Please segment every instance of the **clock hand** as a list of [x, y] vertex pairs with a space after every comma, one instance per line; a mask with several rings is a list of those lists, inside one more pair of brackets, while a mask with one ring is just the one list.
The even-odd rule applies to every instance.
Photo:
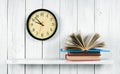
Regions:
[[44, 26], [36, 17], [35, 18], [39, 23], [40, 25]]
[[39, 22], [34, 21], [35, 23], [40, 24]]

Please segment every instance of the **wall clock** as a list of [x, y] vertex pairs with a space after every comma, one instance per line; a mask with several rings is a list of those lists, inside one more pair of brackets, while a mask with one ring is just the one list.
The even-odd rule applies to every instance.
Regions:
[[38, 40], [46, 40], [52, 37], [55, 33], [57, 29], [57, 20], [54, 14], [50, 11], [46, 9], [40, 9], [33, 11], [29, 16], [27, 20], [27, 29], [29, 34], [34, 38]]

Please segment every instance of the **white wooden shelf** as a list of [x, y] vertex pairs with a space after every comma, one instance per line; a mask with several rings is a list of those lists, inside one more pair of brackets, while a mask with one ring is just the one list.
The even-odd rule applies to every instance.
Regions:
[[56, 60], [58, 59], [54, 60], [56, 59], [43, 60], [39, 60], [27, 59], [20, 59], [16, 60], [7, 60], [7, 64], [113, 64], [113, 61], [112, 60], [104, 59], [103, 59], [99, 61], [69, 61], [60, 59]]

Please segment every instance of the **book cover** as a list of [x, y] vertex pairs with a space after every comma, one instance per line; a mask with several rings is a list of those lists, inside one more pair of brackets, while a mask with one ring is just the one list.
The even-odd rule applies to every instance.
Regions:
[[65, 57], [67, 59], [65, 60], [74, 61], [99, 61], [100, 60], [100, 56], [69, 56], [67, 53]]
[[68, 53], [68, 56], [101, 56], [100, 52], [96, 53], [91, 53], [87, 52], [89, 53]]

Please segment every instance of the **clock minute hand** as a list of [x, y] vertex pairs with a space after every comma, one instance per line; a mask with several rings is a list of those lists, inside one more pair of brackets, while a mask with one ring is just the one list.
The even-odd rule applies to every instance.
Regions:
[[43, 26], [44, 26], [42, 23], [34, 21], [34, 22]]
[[40, 24], [39, 22], [34, 21], [35, 23]]
[[36, 17], [35, 18], [39, 23], [40, 25], [44, 26]]

